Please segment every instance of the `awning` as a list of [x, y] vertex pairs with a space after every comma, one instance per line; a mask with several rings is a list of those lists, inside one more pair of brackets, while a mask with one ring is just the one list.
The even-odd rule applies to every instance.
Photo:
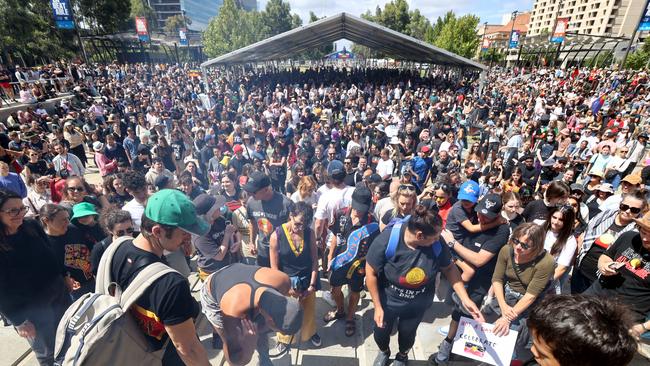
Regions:
[[342, 39], [346, 39], [368, 47], [387, 57], [399, 60], [466, 68], [487, 69], [485, 65], [460, 56], [417, 39], [347, 13], [340, 13], [283, 33], [204, 62], [201, 67], [250, 63], [278, 60], [287, 60], [308, 50]]

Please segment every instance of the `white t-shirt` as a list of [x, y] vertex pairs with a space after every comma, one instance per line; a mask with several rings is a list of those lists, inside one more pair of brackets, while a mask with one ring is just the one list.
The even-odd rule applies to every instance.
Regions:
[[128, 202], [123, 206], [123, 210], [127, 211], [130, 213], [133, 223], [133, 227], [135, 231], [140, 231], [141, 219], [145, 209], [145, 206], [140, 203], [135, 199]]
[[[564, 247], [559, 254], [554, 257], [556, 263], [563, 266], [568, 267], [571, 265], [577, 246], [577, 243], [573, 235], [570, 235], [566, 242]], [[557, 235], [549, 230], [546, 234], [544, 245], [545, 250], [550, 253], [552, 247], [557, 239]]]
[[352, 194], [355, 189], [352, 187], [347, 186], [344, 188], [338, 188], [334, 187], [320, 196], [314, 218], [322, 220], [328, 220], [328, 226], [334, 223], [335, 219], [335, 215], [345, 208], [351, 205]]
[[387, 175], [392, 175], [393, 170], [394, 168], [394, 164], [393, 160], [389, 159], [387, 160], [380, 159], [377, 164], [376, 169], [378, 175], [382, 177], [382, 179]]

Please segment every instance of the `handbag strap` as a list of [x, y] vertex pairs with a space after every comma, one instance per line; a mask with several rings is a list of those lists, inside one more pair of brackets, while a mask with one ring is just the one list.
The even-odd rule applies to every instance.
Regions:
[[514, 247], [511, 246], [510, 249], [510, 255], [513, 266], [513, 268], [514, 272], [517, 277], [517, 278], [522, 284], [523, 286], [524, 282], [521, 278], [518, 272], [517, 268], [517, 264], [515, 263], [514, 254]]

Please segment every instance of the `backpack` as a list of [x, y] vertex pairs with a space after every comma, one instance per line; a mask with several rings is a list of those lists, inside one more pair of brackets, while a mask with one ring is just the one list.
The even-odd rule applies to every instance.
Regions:
[[98, 268], [95, 293], [85, 294], [71, 305], [66, 311], [57, 328], [54, 354], [56, 366], [97, 365], [111, 364], [116, 365], [140, 364], [147, 365], [160, 365], [166, 347], [154, 352], [146, 339], [144, 334], [129, 311], [130, 306], [157, 280], [168, 273], [179, 273], [160, 262], [145, 264], [145, 268], [138, 273], [124, 292], [110, 280], [112, 259], [118, 248], [125, 242], [134, 239], [130, 236], [124, 236], [114, 241], [103, 255]]
[[[409, 215], [398, 221], [389, 223], [388, 229], [390, 227], [391, 232], [390, 233], [389, 242], [385, 251], [385, 255], [386, 259], [391, 259], [395, 254], [399, 241], [401, 228], [404, 223], [408, 222], [410, 215]], [[431, 247], [435, 258], [439, 256], [442, 250], [442, 245], [438, 239]]]

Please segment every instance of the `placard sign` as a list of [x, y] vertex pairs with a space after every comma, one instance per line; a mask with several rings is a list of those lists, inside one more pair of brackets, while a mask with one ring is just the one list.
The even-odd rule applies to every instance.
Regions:
[[497, 366], [506, 366], [510, 365], [518, 333], [511, 330], [506, 336], [500, 337], [496, 335], [492, 332], [494, 325], [487, 323], [481, 323], [469, 318], [461, 317], [459, 327], [452, 348], [452, 353]]
[[138, 36], [139, 39], [144, 42], [148, 42], [149, 40], [148, 28], [147, 21], [145, 17], [135, 17], [136, 32]]
[[517, 48], [519, 45], [520, 35], [520, 31], [518, 30], [513, 30], [511, 33], [510, 37], [509, 46], [510, 49], [515, 48]]
[[60, 29], [74, 29], [74, 23], [69, 2], [68, 0], [52, 0], [50, 1], [56, 26]]
[[554, 43], [560, 43], [564, 42], [564, 41], [570, 18], [558, 18], [556, 22], [556, 26], [553, 34], [551, 38], [551, 42]]

